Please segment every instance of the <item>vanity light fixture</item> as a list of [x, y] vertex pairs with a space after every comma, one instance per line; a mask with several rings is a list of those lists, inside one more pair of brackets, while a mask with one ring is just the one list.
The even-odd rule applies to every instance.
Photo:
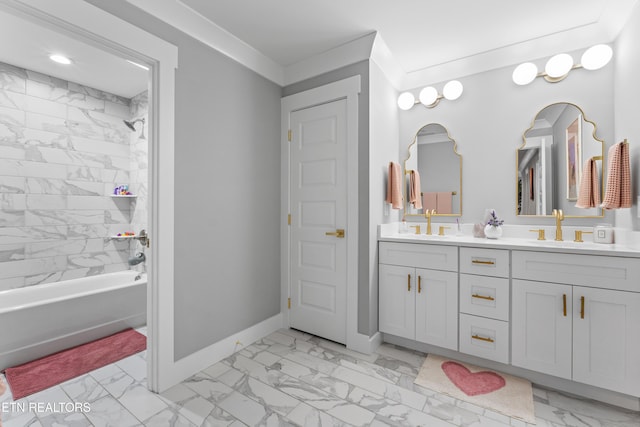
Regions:
[[566, 78], [572, 69], [583, 68], [587, 70], [596, 70], [601, 68], [608, 64], [612, 57], [613, 53], [611, 47], [605, 44], [600, 44], [591, 47], [585, 51], [581, 57], [581, 64], [575, 64], [571, 55], [564, 53], [555, 55], [547, 61], [544, 72], [539, 73], [536, 65], [530, 62], [521, 64], [513, 71], [512, 80], [518, 85], [526, 85], [532, 82], [537, 77], [542, 77], [547, 81], [553, 83], [559, 82]]
[[459, 98], [463, 91], [463, 86], [458, 80], [453, 80], [444, 85], [442, 96], [438, 92], [435, 88], [430, 86], [422, 89], [419, 94], [418, 100], [416, 100], [414, 95], [410, 92], [403, 92], [398, 98], [398, 107], [402, 110], [409, 110], [415, 105], [419, 103], [428, 108], [433, 108], [438, 105], [441, 99], [444, 98], [448, 100], [455, 100]]
[[50, 54], [49, 59], [57, 63], [65, 65], [69, 65], [73, 62], [72, 61], [71, 59], [63, 55], [57, 54]]

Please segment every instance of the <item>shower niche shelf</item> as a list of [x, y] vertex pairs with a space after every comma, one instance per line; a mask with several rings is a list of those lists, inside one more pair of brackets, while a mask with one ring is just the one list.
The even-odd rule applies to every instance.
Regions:
[[138, 196], [134, 194], [128, 195], [121, 195], [111, 194], [110, 197], [115, 198], [135, 198]]
[[137, 235], [133, 235], [123, 236], [125, 235], [120, 236], [116, 235], [111, 235], [113, 236], [109, 236], [109, 239], [118, 240], [128, 240], [133, 239], [138, 237]]

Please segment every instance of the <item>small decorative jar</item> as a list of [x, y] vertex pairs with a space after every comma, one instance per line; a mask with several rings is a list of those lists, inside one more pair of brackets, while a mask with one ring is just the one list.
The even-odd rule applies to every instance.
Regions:
[[502, 236], [503, 231], [501, 226], [496, 226], [488, 224], [484, 227], [484, 231], [486, 238], [491, 239], [497, 239]]
[[614, 239], [614, 230], [611, 224], [602, 223], [598, 224], [594, 227], [593, 234], [593, 239], [595, 243], [600, 243], [609, 244], [613, 243]]

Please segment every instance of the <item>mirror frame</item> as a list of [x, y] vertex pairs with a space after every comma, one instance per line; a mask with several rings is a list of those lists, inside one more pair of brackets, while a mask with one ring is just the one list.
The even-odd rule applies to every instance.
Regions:
[[418, 135], [422, 129], [430, 125], [437, 125], [442, 127], [445, 131], [448, 138], [453, 144], [453, 152], [459, 159], [460, 186], [459, 191], [459, 213], [453, 214], [440, 214], [436, 213], [432, 216], [447, 217], [462, 217], [462, 197], [463, 193], [462, 188], [463, 188], [462, 173], [462, 156], [458, 153], [456, 140], [452, 138], [447, 127], [439, 123], [428, 123], [420, 127], [420, 128], [416, 133], [412, 141], [407, 148], [408, 153], [406, 158], [403, 163], [403, 193], [404, 209], [403, 220], [409, 217], [424, 217], [426, 214], [413, 214], [407, 213], [410, 204], [407, 192], [407, 176], [412, 171], [407, 169], [407, 163], [411, 157], [411, 149], [413, 145], [416, 145], [416, 156], [417, 154], [417, 143]]
[[[547, 108], [555, 105], [562, 104], [571, 105], [578, 109], [584, 122], [590, 123], [593, 127], [592, 137], [596, 141], [600, 142], [601, 146], [601, 159], [602, 177], [600, 185], [601, 189], [601, 201], [604, 197], [605, 191], [605, 185], [604, 181], [606, 176], [605, 171], [606, 167], [605, 160], [605, 142], [596, 136], [597, 128], [596, 123], [586, 118], [585, 114], [581, 107], [571, 102], [555, 102], [545, 106], [537, 111], [531, 122], [530, 127], [525, 130], [522, 135], [522, 144], [516, 149], [515, 186], [515, 212], [516, 218], [536, 218], [553, 217], [553, 215], [524, 215], [518, 213], [518, 180], [519, 158], [519, 151], [525, 148], [527, 144], [526, 135], [528, 132], [534, 128], [536, 119], [540, 113]], [[564, 218], [604, 218], [605, 213], [604, 208], [600, 207], [600, 215], [565, 215]]]

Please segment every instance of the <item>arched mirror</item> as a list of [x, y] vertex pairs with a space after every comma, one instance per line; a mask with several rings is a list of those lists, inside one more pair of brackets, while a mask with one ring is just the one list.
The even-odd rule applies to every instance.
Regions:
[[426, 209], [430, 210], [435, 209], [436, 215], [443, 216], [462, 216], [462, 157], [457, 152], [456, 142], [451, 138], [447, 129], [439, 123], [432, 123], [424, 126], [418, 131], [408, 149], [409, 154], [404, 163], [404, 184], [405, 216], [413, 216], [424, 215]]
[[543, 108], [535, 117], [530, 127], [523, 133], [523, 143], [517, 151], [516, 162], [516, 216], [550, 216], [553, 209], [562, 209], [566, 217], [604, 217], [603, 209], [598, 206], [603, 197], [604, 189], [603, 176], [604, 170], [604, 142], [596, 137], [596, 124], [587, 119], [581, 108], [571, 103], [556, 103]]

